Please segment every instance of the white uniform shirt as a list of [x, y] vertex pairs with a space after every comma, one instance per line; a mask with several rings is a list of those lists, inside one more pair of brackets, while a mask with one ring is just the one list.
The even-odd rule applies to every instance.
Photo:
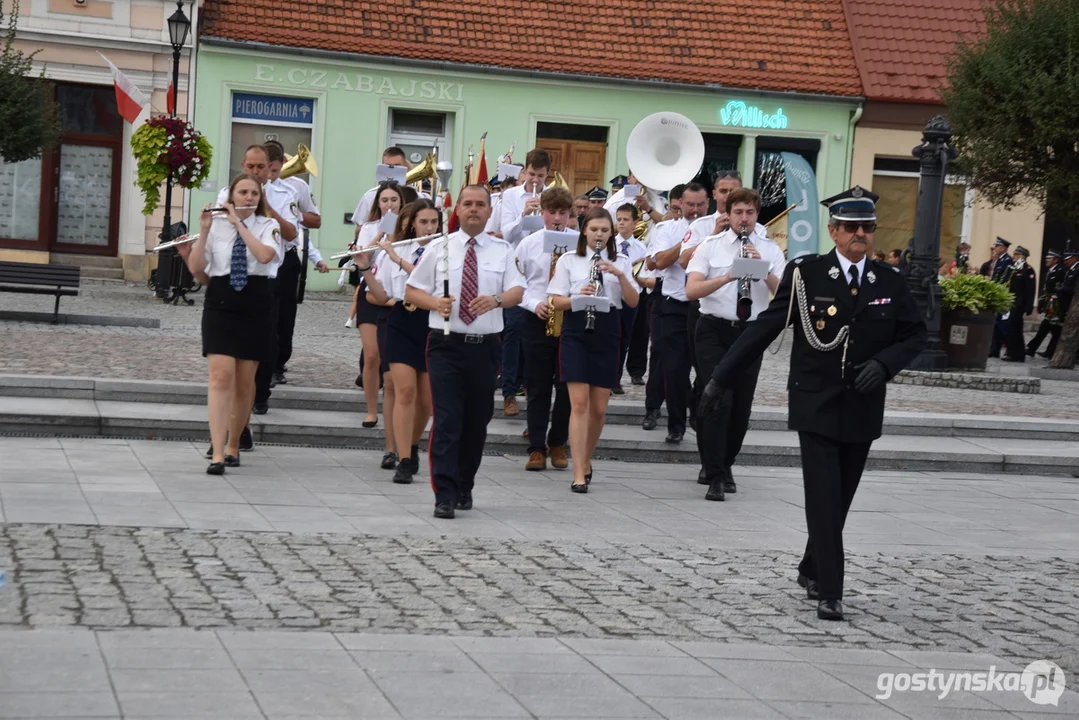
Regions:
[[367, 222], [369, 214], [379, 187], [377, 186], [367, 191], [361, 198], [355, 210], [352, 215], [352, 222], [354, 225], [361, 226]]
[[[266, 183], [263, 187], [264, 196], [268, 205], [282, 218], [298, 228], [298, 209], [294, 199], [294, 194], [291, 189], [277, 181], [278, 186], [271, 182]], [[295, 241], [290, 241], [286, 244], [282, 236], [282, 242], [287, 245], [270, 265], [269, 277], [276, 278], [279, 269], [284, 259], [284, 252], [295, 246]], [[222, 206], [228, 199], [229, 188], [226, 186], [220, 190], [217, 199], [218, 206]]]
[[851, 283], [850, 268], [854, 264], [858, 269], [858, 286], [860, 287], [863, 281], [866, 261], [865, 255], [858, 263], [853, 263], [839, 252], [835, 252], [841, 267], [841, 276], [848, 285]]
[[[689, 230], [692, 234], [690, 239], [685, 244], [685, 250], [694, 247], [702, 242], [707, 238], [714, 234], [716, 219], [721, 213], [717, 212], [697, 219], [690, 224]], [[759, 223], [755, 224], [754, 234], [758, 237], [767, 237], [767, 228]]]
[[[561, 256], [557, 261], [554, 275], [547, 288], [547, 294], [568, 297], [579, 295], [581, 288], [588, 283], [592, 267], [592, 255], [580, 256], [574, 250]], [[623, 308], [622, 286], [618, 277], [609, 273], [602, 273], [603, 286], [598, 294], [609, 298], [614, 308]], [[632, 264], [627, 256], [619, 254], [614, 263], [628, 278], [639, 294], [640, 288], [632, 278]], [[603, 259], [609, 259], [605, 249], [602, 254]]]
[[[229, 276], [231, 272], [232, 255], [234, 244], [239, 234], [237, 229], [232, 226], [224, 216], [215, 216], [210, 227], [204, 250], [207, 263], [205, 271], [209, 277]], [[245, 248], [247, 255], [247, 270], [249, 276], [263, 276], [270, 277], [269, 272], [272, 265], [279, 266], [283, 256], [283, 246], [278, 222], [274, 219], [253, 214], [242, 222], [261, 243], [275, 248], [275, 258], [266, 264], [259, 263], [249, 249]]]
[[[507, 242], [484, 233], [476, 236], [475, 250], [477, 257], [478, 285], [477, 295], [499, 295], [517, 287], [525, 287], [524, 279], [516, 266], [513, 250]], [[464, 262], [469, 236], [461, 230], [449, 236], [449, 269], [450, 293], [455, 299], [450, 317], [452, 332], [468, 334], [490, 334], [502, 332], [504, 327], [501, 307], [478, 316], [470, 325], [459, 318], [459, 308]], [[442, 297], [445, 272], [441, 267], [444, 240], [438, 239], [428, 244], [425, 251], [407, 281], [408, 285], [438, 297]], [[439, 330], [443, 328], [444, 320], [438, 312], [431, 311], [429, 315], [429, 328]]]
[[[726, 274], [730, 269], [734, 259], [741, 256], [741, 244], [735, 231], [728, 230], [723, 233], [707, 238], [696, 251], [687, 268], [687, 273], [700, 273], [707, 279], [713, 279]], [[700, 310], [702, 314], [732, 321], [738, 320], [736, 308], [737, 304], [739, 283], [733, 280], [700, 300]], [[762, 259], [768, 261], [770, 274], [782, 278], [786, 262], [782, 251], [776, 243], [760, 236], [755, 232], [750, 235], [749, 242], [756, 248]], [[749, 320], [755, 320], [758, 314], [767, 307], [770, 301], [770, 292], [765, 281], [750, 282], [750, 296], [753, 302]]]
[[[688, 236], [689, 220], [682, 218], [658, 223], [652, 231], [652, 240], [650, 246], [650, 256], [654, 257], [660, 253], [682, 243]], [[683, 302], [687, 301], [685, 290], [685, 271], [677, 260], [665, 269], [656, 269], [656, 276], [662, 279], [662, 295]]]
[[489, 234], [496, 233], [501, 234], [501, 193], [493, 193], [491, 197], [492, 213], [490, 218], [485, 228], [485, 232]]
[[[524, 296], [521, 305], [530, 312], [535, 313], [538, 306], [547, 303], [548, 299], [547, 289], [552, 277], [551, 268], [552, 254], [543, 251], [545, 230], [541, 230], [529, 235], [518, 244], [516, 250], [516, 261], [526, 281]], [[567, 254], [575, 252], [575, 245], [567, 249]]]
[[[635, 204], [634, 198], [626, 199], [623, 188], [614, 193], [604, 204], [604, 209], [608, 211], [613, 220], [615, 218], [618, 208], [625, 204]], [[667, 206], [662, 197], [655, 193], [646, 193], [646, 198], [649, 202], [653, 210], [657, 211], [662, 215], [667, 213]], [[656, 225], [649, 216], [642, 216], [651, 226]], [[653, 198], [659, 202], [652, 203]]]
[[648, 252], [647, 247], [639, 240], [632, 236], [625, 238], [616, 235], [615, 240], [617, 247], [619, 253], [627, 256], [632, 264], [635, 264], [647, 256]]
[[[306, 181], [299, 177], [294, 176], [280, 180], [293, 190], [298, 208], [297, 221], [298, 240], [302, 240], [305, 227], [303, 223], [303, 213], [321, 215], [310, 186]], [[320, 252], [313, 242], [308, 242], [308, 257], [311, 263], [316, 265], [323, 260]]]
[[[515, 233], [520, 224], [526, 201], [532, 197], [539, 197], [537, 193], [526, 192], [526, 186], [522, 184], [506, 190], [501, 193], [500, 210], [500, 227], [504, 239], [509, 240], [510, 236]], [[541, 187], [539, 193], [545, 189]]]
[[[386, 251], [380, 249], [375, 260], [375, 277], [390, 296], [399, 302], [404, 301], [404, 295], [409, 273], [395, 262], [391, 261]], [[420, 258], [426, 251], [426, 247], [414, 242], [406, 245], [396, 246], [395, 251], [402, 260], [408, 262], [414, 266], [418, 264]], [[424, 251], [417, 254], [420, 250]]]

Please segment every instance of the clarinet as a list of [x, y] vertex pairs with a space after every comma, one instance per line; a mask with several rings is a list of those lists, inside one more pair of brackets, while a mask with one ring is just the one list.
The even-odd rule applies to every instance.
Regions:
[[[599, 267], [599, 263], [602, 259], [601, 250], [603, 246], [601, 242], [597, 242], [588, 279], [588, 283], [592, 285], [596, 288], [596, 295], [598, 296], [602, 288], [602, 276]], [[595, 332], [596, 310], [591, 306], [586, 310], [585, 329], [586, 332]]]
[[[749, 278], [744, 277], [739, 279], [738, 292], [738, 296], [736, 308], [736, 314], [739, 320], [744, 322], [748, 320], [752, 313], [751, 282]], [[747, 224], [743, 222], [741, 230], [738, 235], [738, 239], [741, 244], [740, 256], [744, 258], [748, 257], [746, 247], [749, 242], [749, 234], [747, 231]]]

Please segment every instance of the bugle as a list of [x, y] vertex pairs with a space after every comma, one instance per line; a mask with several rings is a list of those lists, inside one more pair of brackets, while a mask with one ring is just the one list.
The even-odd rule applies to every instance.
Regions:
[[[383, 249], [380, 244], [374, 244], [360, 249], [350, 250], [330, 256], [331, 260], [358, 255]], [[407, 239], [391, 243], [391, 246], [395, 248], [412, 243], [416, 243], [443, 237], [442, 232], [415, 238]]]

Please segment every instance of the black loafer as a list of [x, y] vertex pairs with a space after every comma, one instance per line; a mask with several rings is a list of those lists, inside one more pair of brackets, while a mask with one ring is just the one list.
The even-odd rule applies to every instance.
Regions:
[[223, 475], [225, 472], [225, 463], [210, 463], [206, 470], [206, 474], [211, 475]]
[[263, 415], [267, 413], [269, 408], [268, 403], [263, 402], [261, 403], [255, 403], [253, 409], [253, 413], [257, 415]]
[[723, 479], [723, 488], [725, 493], [730, 494], [734, 494], [737, 492], [737, 488], [736, 484], [734, 480], [729, 478]]
[[649, 431], [656, 429], [658, 418], [658, 414], [653, 411], [648, 411], [642, 422], [642, 429]]
[[679, 444], [682, 442], [684, 435], [683, 433], [675, 432], [670, 432], [665, 439], [665, 442], [669, 444]]
[[706, 500], [711, 501], [725, 501], [725, 494], [722, 482], [718, 480], [711, 483], [705, 497]]
[[467, 496], [458, 500], [455, 506], [457, 510], [467, 511], [473, 509], [473, 500], [471, 496]]
[[273, 375], [273, 381], [277, 384], [283, 385], [288, 383], [285, 373], [283, 371], [279, 371]]
[[570, 487], [572, 492], [577, 493], [584, 494], [588, 492], [588, 483], [577, 484], [571, 483]]
[[844, 615], [841, 601], [837, 600], [820, 600], [818, 604], [817, 613], [818, 618], [823, 620], [840, 621], [844, 620]]
[[365, 420], [361, 422], [362, 427], [368, 429], [376, 427], [378, 423], [377, 419], [372, 421]]
[[585, 475], [585, 484], [586, 486], [590, 485], [591, 482], [593, 477], [593, 470], [590, 468], [589, 472]]
[[396, 468], [395, 473], [391, 481], [396, 484], [411, 484], [413, 480], [413, 473], [411, 465], [407, 459], [401, 461]]
[[384, 454], [381, 463], [381, 469], [394, 469], [398, 463], [398, 457], [396, 452], [391, 451]]
[[640, 376], [631, 376], [631, 384], [635, 386], [641, 386], [645, 385], [644, 377]]
[[227, 467], [239, 467], [241, 463], [239, 457], [226, 454], [224, 457], [224, 465]]
[[616, 395], [621, 395], [626, 394], [621, 384], [617, 384], [613, 389], [612, 387], [612, 393]]
[[697, 480], [697, 483], [703, 485], [709, 485], [710, 481], [708, 480], [706, 472], [704, 468], [702, 467], [699, 472]]
[[455, 514], [454, 505], [448, 502], [441, 502], [436, 504], [434, 511], [434, 517], [446, 519], [451, 519], [455, 518]]
[[815, 600], [819, 600], [819, 591], [817, 581], [800, 574], [798, 577], [797, 582], [799, 586], [806, 589], [808, 599]]
[[254, 450], [253, 435], [250, 429], [245, 427], [241, 434], [238, 446], [239, 451], [249, 451]]

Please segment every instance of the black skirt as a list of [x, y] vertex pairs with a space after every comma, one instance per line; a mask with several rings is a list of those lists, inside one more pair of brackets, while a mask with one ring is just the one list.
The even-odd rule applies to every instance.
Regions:
[[427, 372], [426, 353], [426, 345], [429, 332], [429, 312], [417, 309], [412, 311], [405, 309], [404, 303], [399, 302], [391, 309], [387, 326], [387, 338], [386, 349], [383, 355], [388, 363], [397, 363], [411, 366], [418, 372]]
[[380, 371], [384, 373], [389, 371], [389, 362], [387, 356], [387, 345], [388, 319], [392, 308], [388, 307], [375, 305], [376, 310], [375, 317], [375, 322], [377, 330], [377, 340], [380, 362]]
[[364, 280], [359, 287], [359, 294], [357, 302], [357, 311], [356, 322], [357, 326], [364, 324], [376, 324], [378, 321], [378, 312], [382, 307], [371, 303], [367, 300], [367, 284]]
[[559, 354], [561, 382], [581, 382], [592, 386], [613, 389], [619, 380], [619, 348], [621, 329], [621, 313], [615, 308], [611, 308], [611, 313], [595, 312], [595, 328], [593, 332], [585, 332], [586, 312], [581, 311], [565, 313], [562, 327]]
[[216, 354], [228, 356], [238, 359], [262, 361], [269, 355], [273, 332], [271, 283], [269, 278], [262, 276], [248, 276], [246, 286], [239, 292], [232, 289], [228, 276], [211, 277], [206, 291], [202, 321], [202, 355]]

